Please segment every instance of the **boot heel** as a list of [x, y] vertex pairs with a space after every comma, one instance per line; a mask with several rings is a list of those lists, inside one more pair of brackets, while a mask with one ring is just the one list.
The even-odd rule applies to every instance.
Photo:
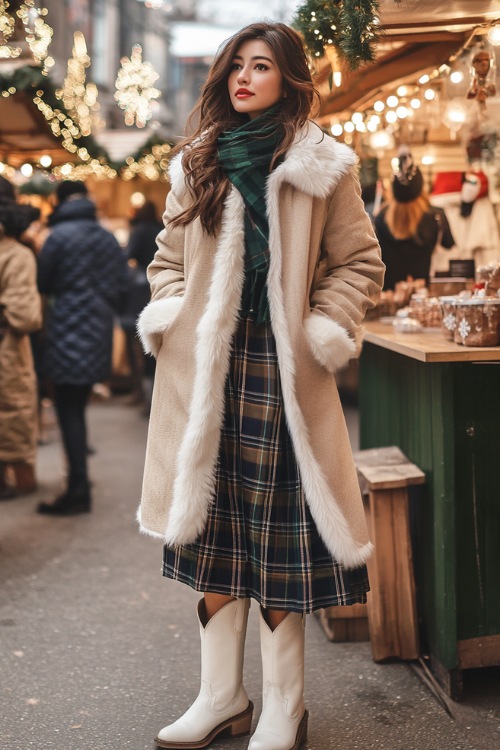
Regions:
[[247, 709], [236, 717], [230, 727], [230, 736], [236, 737], [246, 735], [250, 733], [251, 724], [254, 706], [251, 700]]
[[298, 729], [297, 734], [296, 741], [294, 746], [292, 750], [299, 749], [302, 745], [306, 743], [307, 739], [308, 721], [308, 712], [306, 709]]

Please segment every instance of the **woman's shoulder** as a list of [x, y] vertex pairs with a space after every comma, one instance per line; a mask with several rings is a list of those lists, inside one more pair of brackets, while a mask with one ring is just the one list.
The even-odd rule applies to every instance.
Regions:
[[351, 148], [344, 144], [339, 142], [332, 136], [313, 121], [308, 121], [304, 127], [300, 128], [297, 132], [293, 143], [289, 150], [288, 157], [296, 151], [297, 155], [305, 152], [310, 159], [314, 160], [318, 160], [321, 166], [332, 167], [331, 159], [338, 164], [344, 164], [348, 167], [354, 166], [357, 163], [358, 159], [355, 153]]
[[338, 142], [322, 130], [319, 126], [312, 122], [308, 122], [305, 126], [298, 131], [295, 138], [286, 155], [285, 159], [275, 171], [278, 178], [288, 182], [298, 189], [315, 197], [327, 197], [331, 195], [343, 177], [352, 173], [357, 161], [357, 156], [350, 148]]

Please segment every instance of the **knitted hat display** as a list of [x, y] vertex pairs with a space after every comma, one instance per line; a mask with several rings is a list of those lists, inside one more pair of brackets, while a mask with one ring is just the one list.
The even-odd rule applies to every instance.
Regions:
[[73, 195], [88, 195], [88, 190], [84, 183], [80, 181], [72, 181], [68, 180], [58, 183], [56, 190], [56, 195], [59, 203], [63, 202]]
[[412, 153], [406, 147], [402, 146], [400, 150], [398, 164], [399, 166], [398, 171], [394, 176], [392, 184], [392, 189], [395, 200], [400, 203], [407, 203], [415, 200], [421, 195], [424, 185], [423, 175], [417, 165], [413, 161]]

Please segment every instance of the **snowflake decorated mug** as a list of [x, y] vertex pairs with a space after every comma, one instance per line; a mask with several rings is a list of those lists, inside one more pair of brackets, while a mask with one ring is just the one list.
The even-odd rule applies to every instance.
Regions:
[[457, 300], [457, 296], [440, 296], [439, 299], [442, 315], [442, 332], [445, 339], [452, 341], [454, 340], [454, 334], [456, 326], [456, 312], [455, 307]]
[[456, 325], [454, 331], [454, 341], [465, 346], [489, 347], [500, 345], [500, 299], [490, 298], [472, 298], [467, 300], [456, 300], [455, 306], [456, 318]]

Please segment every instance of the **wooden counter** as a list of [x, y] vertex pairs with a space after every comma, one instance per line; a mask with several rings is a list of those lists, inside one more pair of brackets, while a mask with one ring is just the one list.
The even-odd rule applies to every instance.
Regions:
[[419, 616], [421, 621], [422, 645], [451, 695], [458, 698], [461, 693], [462, 670], [473, 667], [500, 665], [500, 604], [498, 577], [500, 556], [500, 348], [465, 347], [446, 341], [440, 332], [414, 334], [396, 333], [391, 325], [373, 321], [366, 324], [359, 374], [360, 448], [365, 449], [396, 445], [425, 473], [427, 481], [418, 500], [411, 504], [412, 535]]
[[446, 340], [440, 330], [431, 329], [427, 332], [417, 333], [401, 333], [395, 332], [392, 323], [381, 323], [377, 321], [365, 322], [364, 341], [375, 344], [381, 347], [423, 362], [461, 362], [484, 361], [500, 361], [500, 347], [466, 347]]

